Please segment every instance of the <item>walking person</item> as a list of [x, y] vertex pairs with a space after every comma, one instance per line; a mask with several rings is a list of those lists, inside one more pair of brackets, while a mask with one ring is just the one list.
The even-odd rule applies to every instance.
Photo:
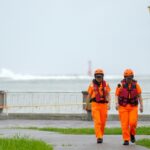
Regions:
[[88, 95], [86, 100], [87, 104], [90, 102], [91, 102], [92, 117], [94, 122], [94, 124], [95, 134], [97, 139], [97, 143], [103, 143], [103, 138], [105, 126], [107, 118], [107, 113], [110, 108], [110, 88], [108, 84], [104, 79], [104, 73], [102, 69], [97, 69], [94, 74], [94, 78], [89, 86], [88, 91]]
[[142, 92], [140, 86], [136, 80], [134, 80], [134, 72], [130, 69], [126, 69], [124, 72], [124, 78], [121, 82], [116, 89], [116, 94], [115, 92], [116, 98], [116, 109], [117, 109], [119, 113], [120, 123], [121, 121], [122, 134], [124, 142], [123, 145], [129, 145], [129, 141], [131, 141], [133, 144], [135, 141], [135, 137], [137, 124], [138, 118], [138, 102], [140, 105], [139, 109], [141, 113], [142, 111], [143, 113], [143, 102], [141, 94]]

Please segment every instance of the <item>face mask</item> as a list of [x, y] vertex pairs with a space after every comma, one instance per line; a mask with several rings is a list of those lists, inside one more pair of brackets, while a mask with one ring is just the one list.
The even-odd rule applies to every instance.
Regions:
[[133, 78], [131, 77], [127, 77], [125, 78], [127, 82], [131, 82]]

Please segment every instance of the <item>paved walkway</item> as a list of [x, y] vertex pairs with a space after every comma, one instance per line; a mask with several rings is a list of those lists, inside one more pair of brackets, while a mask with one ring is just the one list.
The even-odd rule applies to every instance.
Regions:
[[[85, 121], [65, 120], [67, 121], [61, 120], [0, 120], [0, 136], [3, 137], [10, 137], [16, 135], [18, 135], [42, 140], [53, 145], [54, 146], [54, 150], [116, 150], [127, 150], [125, 149], [132, 150], [149, 150], [145, 148], [134, 144], [130, 144], [128, 147], [122, 145], [122, 136], [120, 135], [105, 135], [104, 138], [104, 143], [102, 144], [97, 144], [96, 141], [95, 135], [67, 135], [56, 133], [44, 131], [29, 130], [21, 129], [12, 129], [12, 127], [53, 127], [68, 128], [93, 127], [93, 122], [91, 121]], [[107, 123], [107, 127], [120, 127], [120, 122], [116, 121], [108, 121]], [[148, 122], [139, 122], [139, 126], [150, 126], [150, 122], [146, 121]], [[136, 138], [138, 139], [148, 137], [150, 138], [150, 136], [144, 136], [137, 136]]]
[[[74, 120], [0, 120], [0, 128], [18, 127], [51, 127], [68, 128], [74, 128], [93, 127], [93, 122], [91, 121], [82, 121], [76, 120], [78, 121]], [[118, 121], [107, 121], [106, 126], [109, 127], [120, 127], [120, 122]], [[138, 126], [150, 126], [150, 121], [139, 121], [138, 124]]]
[[[10, 137], [16, 135], [28, 137], [42, 140], [53, 145], [54, 146], [54, 150], [127, 150], [125, 149], [132, 150], [147, 150], [149, 149], [133, 144], [128, 145], [130, 146], [123, 146], [122, 144], [122, 140], [120, 135], [108, 135], [104, 136], [104, 143], [102, 144], [98, 144], [97, 145], [96, 140], [94, 135], [65, 135], [51, 132], [43, 131], [28, 130], [22, 129], [0, 129], [0, 133], [1, 137]], [[140, 138], [149, 137], [150, 139], [150, 136], [139, 136], [135, 137], [138, 139]]]

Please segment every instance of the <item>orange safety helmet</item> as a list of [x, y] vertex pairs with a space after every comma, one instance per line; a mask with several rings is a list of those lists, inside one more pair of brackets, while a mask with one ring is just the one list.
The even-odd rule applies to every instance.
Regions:
[[130, 69], [126, 69], [124, 72], [124, 77], [127, 77], [134, 76], [134, 72]]
[[94, 73], [95, 74], [93, 75], [100, 74], [104, 75], [104, 71], [101, 69], [96, 69]]

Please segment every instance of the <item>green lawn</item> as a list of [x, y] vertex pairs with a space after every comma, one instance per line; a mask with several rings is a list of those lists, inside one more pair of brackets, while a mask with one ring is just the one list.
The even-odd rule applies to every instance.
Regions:
[[150, 139], [141, 139], [135, 142], [137, 143], [135, 144], [139, 145], [149, 148], [150, 148]]
[[[51, 128], [53, 127], [47, 128], [40, 128], [34, 127], [30, 127], [25, 129], [39, 130], [42, 131], [47, 131], [56, 132], [64, 134], [94, 134], [94, 129], [92, 128]], [[108, 135], [120, 135], [121, 133], [121, 128], [106, 128], [105, 130], [105, 134]], [[138, 127], [137, 130], [137, 135], [150, 135], [150, 127]]]
[[42, 141], [38, 140], [31, 139], [27, 138], [15, 137], [11, 138], [0, 138], [0, 150], [53, 150], [53, 147], [50, 145], [49, 145]]

